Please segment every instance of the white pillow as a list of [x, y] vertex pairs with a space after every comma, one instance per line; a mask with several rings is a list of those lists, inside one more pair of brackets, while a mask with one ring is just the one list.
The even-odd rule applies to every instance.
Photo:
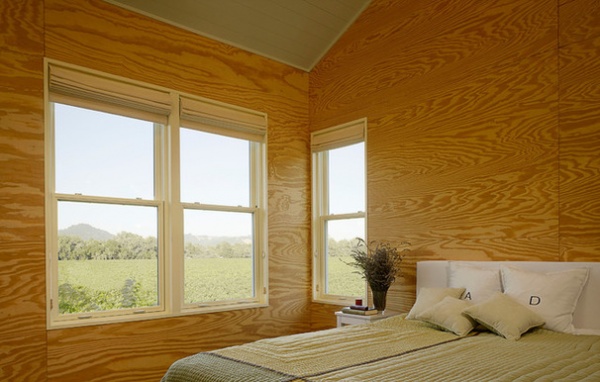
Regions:
[[448, 270], [448, 286], [454, 288], [465, 287], [465, 292], [461, 298], [476, 303], [482, 302], [486, 300], [494, 294], [502, 291], [500, 272], [498, 269], [484, 269], [474, 266], [466, 264], [462, 264], [451, 261]]
[[504, 288], [504, 293], [543, 317], [545, 321], [544, 328], [565, 333], [576, 333], [573, 324], [573, 315], [579, 298], [588, 277], [589, 269], [585, 268], [579, 268], [556, 272], [544, 273], [533, 272], [510, 266], [502, 266], [501, 271]]
[[459, 336], [466, 336], [476, 325], [475, 321], [468, 316], [462, 314], [462, 311], [471, 306], [471, 302], [469, 301], [447, 296], [443, 300], [416, 316], [416, 319], [430, 323], [443, 329], [451, 332]]
[[416, 316], [441, 301], [448, 296], [456, 298], [460, 298], [465, 288], [426, 288], [424, 287], [420, 289], [415, 303], [406, 317], [406, 319], [417, 319]]
[[543, 318], [503, 293], [498, 292], [484, 302], [469, 307], [462, 312], [467, 315], [493, 332], [500, 335], [509, 340], [518, 340], [524, 333], [533, 328], [544, 324]]

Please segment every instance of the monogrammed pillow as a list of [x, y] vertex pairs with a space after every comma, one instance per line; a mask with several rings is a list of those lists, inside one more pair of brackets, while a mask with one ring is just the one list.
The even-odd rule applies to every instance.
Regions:
[[503, 293], [498, 292], [482, 303], [468, 307], [462, 313], [470, 317], [491, 331], [509, 340], [518, 340], [524, 333], [533, 328], [544, 324], [544, 319], [537, 314]]
[[482, 302], [491, 297], [494, 293], [502, 291], [500, 272], [498, 269], [485, 269], [470, 265], [450, 261], [448, 272], [448, 286], [455, 288], [466, 288], [461, 298], [476, 303]]
[[578, 299], [588, 278], [589, 268], [579, 268], [556, 272], [544, 273], [533, 272], [510, 266], [501, 266], [501, 272], [504, 289], [504, 293], [538, 314], [545, 320], [544, 328], [560, 332], [569, 333], [575, 332], [572, 322]]

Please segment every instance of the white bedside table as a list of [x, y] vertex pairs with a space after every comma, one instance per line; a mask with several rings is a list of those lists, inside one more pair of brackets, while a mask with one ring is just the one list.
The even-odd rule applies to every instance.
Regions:
[[363, 324], [390, 317], [400, 314], [401, 313], [395, 312], [387, 311], [383, 314], [371, 315], [360, 315], [343, 313], [342, 311], [335, 312], [337, 320], [337, 328], [349, 325]]

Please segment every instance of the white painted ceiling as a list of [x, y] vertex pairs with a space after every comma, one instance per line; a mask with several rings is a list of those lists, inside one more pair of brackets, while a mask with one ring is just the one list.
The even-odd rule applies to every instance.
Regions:
[[202, 35], [275, 60], [306, 71], [310, 71], [367, 6], [371, 0], [104, 0], [111, 3]]

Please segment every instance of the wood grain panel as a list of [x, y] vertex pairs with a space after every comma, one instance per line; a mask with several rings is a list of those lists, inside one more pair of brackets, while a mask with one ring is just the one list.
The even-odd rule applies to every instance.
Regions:
[[[556, 126], [552, 125], [551, 111], [556, 109], [556, 104], [543, 81], [555, 67], [549, 66], [546, 75], [530, 76], [549, 55], [543, 55], [527, 59], [510, 68], [495, 67], [487, 69], [486, 73], [494, 73], [493, 78], [473, 78], [460, 89], [440, 83], [433, 97], [435, 101], [416, 105], [406, 102], [405, 107], [416, 110], [409, 118], [385, 116], [387, 128], [379, 127], [379, 118], [372, 121], [378, 127], [369, 132], [368, 145], [369, 170], [369, 198], [377, 201], [368, 212], [382, 218], [372, 221], [373, 231], [401, 229], [409, 235], [411, 241], [419, 240], [420, 233], [426, 236], [449, 237], [456, 236], [473, 239], [518, 236], [526, 238], [544, 237], [556, 240], [556, 215], [557, 201], [548, 204], [548, 198], [556, 196], [557, 187], [556, 170]], [[458, 91], [465, 100], [473, 97], [474, 101], [455, 101]], [[389, 226], [388, 219], [400, 219], [398, 226]], [[487, 89], [487, 95], [478, 97], [479, 89]], [[520, 219], [514, 220], [514, 214], [519, 214]], [[539, 94], [538, 100], [531, 94]], [[403, 129], [394, 128], [403, 124]]]
[[570, 1], [560, 5], [561, 23], [560, 75], [560, 94], [561, 104], [559, 117], [560, 129], [560, 197], [561, 254], [566, 261], [594, 261], [600, 252], [600, 110], [600, 27], [600, 6], [599, 2], [583, 1]]
[[97, 326], [48, 331], [48, 343], [51, 350], [49, 354], [49, 381], [81, 381], [81, 376], [86, 375], [86, 380], [103, 381], [158, 381], [169, 364], [180, 358], [201, 351], [213, 350], [225, 346], [232, 346], [258, 339], [288, 333], [268, 314], [264, 314], [266, 309], [243, 310], [157, 320], [142, 321], [133, 323]]
[[335, 312], [339, 311], [343, 306], [331, 305], [332, 304], [312, 303], [311, 306], [311, 330], [321, 330], [336, 327], [337, 320], [336, 319]]
[[591, 0], [560, 0], [559, 7], [560, 22], [559, 26], [560, 30], [559, 41], [561, 47], [571, 43], [575, 43], [598, 37], [600, 34], [600, 2]]
[[7, 0], [0, 3], [0, 243], [0, 381], [46, 381], [45, 287], [44, 224], [44, 168], [43, 101], [43, 4], [38, 1]]
[[555, 4], [551, 1], [527, 2], [483, 2], [471, 1], [449, 2], [435, 2], [413, 14], [405, 14], [402, 8], [388, 2], [375, 1], [343, 38], [353, 41], [347, 45], [338, 43], [311, 74], [311, 110], [315, 117], [311, 121], [311, 129], [319, 129], [335, 123], [331, 120], [343, 110], [351, 111], [353, 116], [367, 110], [371, 114], [373, 110], [385, 110], [391, 105], [401, 107], [397, 99], [419, 97], [429, 100], [438, 83], [448, 83], [460, 88], [464, 83], [464, 77], [480, 72], [484, 68], [502, 61], [513, 62], [554, 47], [556, 34], [556, 19]]
[[[288, 107], [269, 115], [269, 122], [281, 127], [269, 131], [268, 163], [269, 183], [268, 197], [269, 205], [269, 245], [270, 251], [269, 266], [270, 304], [273, 308], [273, 313], [270, 317], [275, 325], [261, 333], [269, 337], [285, 333], [310, 331], [310, 318], [308, 306], [310, 299], [311, 282], [310, 275], [310, 183], [309, 179], [310, 167], [309, 134], [300, 136], [292, 131], [308, 132], [308, 108], [297, 110]], [[289, 326], [290, 320], [295, 325]], [[282, 116], [282, 110], [287, 114]]]

